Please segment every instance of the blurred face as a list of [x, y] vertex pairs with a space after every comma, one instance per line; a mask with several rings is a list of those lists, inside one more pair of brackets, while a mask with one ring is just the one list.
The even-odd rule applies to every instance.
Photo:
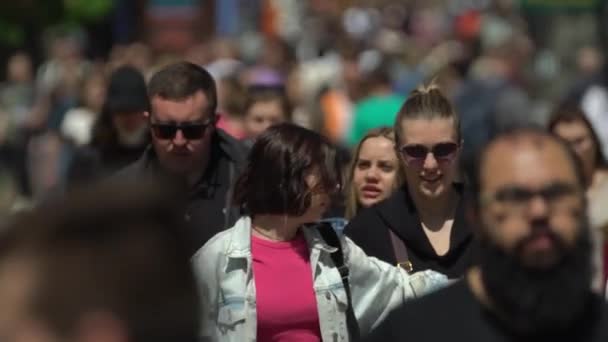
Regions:
[[140, 147], [146, 143], [146, 138], [149, 133], [148, 128], [148, 123], [144, 112], [119, 112], [117, 113], [112, 113], [112, 121], [117, 133], [119, 143], [126, 147]]
[[481, 219], [485, 236], [506, 253], [514, 256], [523, 266], [535, 268], [549, 269], [560, 262], [566, 250], [572, 250], [581, 230], [581, 219], [585, 212], [583, 196], [575, 172], [567, 156], [557, 143], [544, 138], [540, 143], [502, 141], [497, 143], [486, 155], [480, 175], [481, 189]]
[[568, 142], [568, 143], [582, 161], [584, 170], [587, 177], [591, 177], [594, 171], [596, 163], [597, 149], [598, 148], [594, 143], [592, 136], [592, 134], [587, 127], [582, 121], [578, 120], [577, 121], [567, 122], [561, 122], [554, 127], [554, 134], [555, 134]]
[[21, 257], [15, 256], [7, 258], [0, 263], [0, 300], [4, 303], [0, 308], [0, 341], [23, 342], [52, 342], [61, 341], [58, 337], [51, 333], [49, 329], [42, 323], [34, 318], [30, 310], [30, 302], [35, 284], [35, 275], [32, 263]]
[[401, 141], [399, 147], [400, 157], [404, 165], [406, 180], [410, 193], [414, 196], [429, 199], [438, 198], [448, 193], [457, 173], [457, 163], [460, 147], [460, 143], [457, 138], [452, 119], [406, 119], [401, 122]]
[[176, 101], [162, 98], [158, 96], [153, 97], [151, 101], [152, 112], [150, 118], [152, 129], [153, 144], [161, 165], [168, 171], [178, 174], [186, 174], [198, 170], [208, 157], [211, 140], [214, 129], [214, 121], [215, 113], [209, 113], [209, 101], [204, 92], [200, 91], [185, 99]]
[[284, 122], [286, 120], [286, 116], [282, 109], [280, 101], [277, 98], [276, 100], [256, 102], [249, 110], [246, 114], [245, 118], [244, 127], [248, 137], [254, 139], [258, 136], [270, 126]]
[[355, 165], [353, 177], [353, 186], [355, 190], [358, 202], [363, 207], [369, 207], [389, 197], [396, 185], [396, 181], [399, 161], [394, 151], [394, 143], [390, 140], [384, 137], [375, 137], [366, 139], [361, 146], [360, 152]]

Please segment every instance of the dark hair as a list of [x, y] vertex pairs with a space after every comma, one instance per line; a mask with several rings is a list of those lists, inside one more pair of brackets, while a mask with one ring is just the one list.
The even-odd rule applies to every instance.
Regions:
[[247, 92], [247, 96], [242, 113], [246, 116], [249, 111], [256, 103], [261, 102], [278, 101], [285, 118], [287, 122], [291, 121], [292, 113], [292, 108], [283, 87], [257, 86], [251, 86]]
[[438, 118], [445, 119], [452, 119], [454, 124], [454, 129], [459, 144], [461, 139], [460, 132], [460, 120], [449, 100], [443, 94], [437, 85], [431, 83], [430, 85], [421, 87], [411, 92], [409, 97], [402, 106], [398, 113], [394, 126], [397, 148], [401, 145], [402, 133], [402, 129], [401, 124], [403, 120], [410, 119], [424, 119], [429, 120]]
[[217, 108], [217, 93], [215, 81], [209, 72], [203, 68], [193, 63], [183, 61], [178, 63], [170, 64], [153, 75], [148, 84], [148, 95], [151, 100], [155, 95], [164, 99], [175, 100], [183, 100], [193, 95], [199, 91], [203, 91], [209, 102], [209, 115], [215, 115]]
[[99, 311], [107, 312], [123, 323], [131, 340], [136, 342], [161, 341], [196, 341], [200, 323], [199, 297], [184, 238], [179, 235], [180, 219], [177, 201], [172, 193], [156, 187], [158, 182], [145, 182], [137, 185], [102, 183], [78, 190], [66, 198], [17, 217], [0, 237], [0, 262], [10, 256], [21, 257], [34, 271], [34, 284], [27, 308], [31, 314], [49, 327], [53, 333], [62, 337], [69, 336], [79, 324], [79, 319], [88, 313]]
[[599, 138], [590, 122], [583, 111], [578, 105], [571, 103], [565, 103], [555, 110], [550, 117], [548, 125], [549, 132], [555, 133], [556, 126], [562, 123], [572, 123], [578, 121], [582, 122], [590, 132], [594, 144], [596, 148], [596, 165], [593, 167], [607, 167], [608, 165], [602, 151], [602, 147]]
[[472, 191], [469, 193], [471, 202], [478, 208], [480, 203], [481, 187], [481, 180], [480, 178], [482, 169], [489, 150], [497, 141], [510, 139], [514, 140], [526, 137], [533, 137], [547, 139], [558, 144], [564, 152], [569, 160], [575, 172], [578, 183], [584, 189], [586, 182], [581, 161], [567, 143], [561, 139], [549, 133], [541, 126], [534, 124], [526, 124], [524, 125], [517, 125], [506, 127], [493, 136], [481, 149], [474, 160], [469, 161], [466, 166], [468, 178], [468, 183]]
[[[317, 189], [324, 189], [331, 193], [341, 182], [341, 172], [337, 160], [335, 147], [324, 137], [315, 132], [292, 124], [284, 123], [269, 128], [260, 135], [253, 146], [249, 155], [247, 165], [244, 171], [236, 182], [234, 201], [236, 205], [244, 207], [253, 216], [263, 214], [302, 216], [310, 206], [311, 194]], [[318, 176], [318, 182], [312, 190], [305, 178], [311, 175]]]

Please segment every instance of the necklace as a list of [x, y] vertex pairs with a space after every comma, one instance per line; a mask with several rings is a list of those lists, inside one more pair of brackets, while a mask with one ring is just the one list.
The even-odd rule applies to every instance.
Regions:
[[282, 242], [289, 241], [289, 240], [278, 239], [275, 237], [269, 235], [258, 228], [254, 226], [252, 226], [252, 229], [259, 234], [263, 236], [272, 241], [278, 242]]

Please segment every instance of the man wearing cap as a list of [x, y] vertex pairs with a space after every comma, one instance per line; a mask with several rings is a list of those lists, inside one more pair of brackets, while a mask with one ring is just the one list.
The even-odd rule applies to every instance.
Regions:
[[107, 95], [103, 105], [102, 111], [93, 128], [90, 144], [76, 151], [68, 171], [68, 180], [72, 184], [85, 182], [112, 174], [137, 160], [150, 142], [148, 123], [145, 114], [149, 108], [149, 103], [145, 81], [143, 76], [136, 68], [129, 66], [123, 66], [118, 68], [112, 73], [107, 90]]
[[120, 176], [128, 177], [136, 181], [143, 175], [152, 174], [166, 176], [185, 185], [188, 202], [183, 215], [192, 253], [199, 249], [204, 243], [218, 232], [232, 226], [241, 214], [240, 209], [232, 206], [231, 196], [233, 183], [243, 167], [247, 154], [246, 147], [217, 127], [217, 94], [215, 82], [210, 74], [204, 69], [194, 64], [186, 62], [178, 62], [162, 69], [152, 76], [148, 85], [148, 95], [150, 99], [150, 110], [145, 113], [150, 126], [152, 143], [138, 160], [119, 173]]

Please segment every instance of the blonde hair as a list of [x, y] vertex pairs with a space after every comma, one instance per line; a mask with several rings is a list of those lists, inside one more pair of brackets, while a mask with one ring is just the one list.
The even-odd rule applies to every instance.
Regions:
[[439, 87], [434, 81], [429, 84], [421, 86], [411, 92], [408, 98], [402, 106], [398, 113], [394, 127], [396, 143], [398, 147], [401, 142], [402, 135], [401, 128], [401, 123], [407, 119], [425, 119], [429, 120], [438, 118], [443, 119], [452, 119], [457, 139], [459, 141], [461, 140], [460, 129], [460, 121], [458, 116], [449, 100], [445, 97]]
[[[370, 130], [359, 142], [353, 151], [353, 157], [349, 166], [349, 173], [346, 178], [348, 186], [346, 190], [345, 217], [348, 220], [352, 219], [358, 212], [360, 208], [355, 186], [353, 181], [355, 169], [357, 164], [363, 143], [367, 140], [371, 138], [383, 137], [395, 143], [395, 137], [394, 130], [390, 127], [385, 126]], [[405, 178], [401, 162], [399, 162], [399, 158], [397, 158], [397, 169], [395, 185], [395, 189], [399, 187]]]

